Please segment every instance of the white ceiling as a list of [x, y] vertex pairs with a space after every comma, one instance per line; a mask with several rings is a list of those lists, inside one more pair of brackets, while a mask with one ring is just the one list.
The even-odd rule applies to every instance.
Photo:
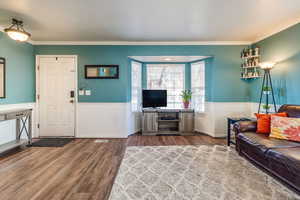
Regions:
[[16, 17], [24, 20], [26, 30], [32, 33], [32, 40], [37, 41], [148, 41], [199, 41], [254, 41], [264, 37], [295, 23], [299, 22], [300, 18], [300, 0], [0, 0], [0, 26], [5, 27], [9, 25], [11, 17]]
[[200, 60], [206, 58], [208, 58], [208, 56], [130, 56], [130, 58], [140, 61], [145, 62], [190, 62]]

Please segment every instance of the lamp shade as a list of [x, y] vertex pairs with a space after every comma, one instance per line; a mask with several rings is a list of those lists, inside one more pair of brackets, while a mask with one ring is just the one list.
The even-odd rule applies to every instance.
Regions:
[[14, 29], [6, 29], [5, 31], [8, 35], [8, 36], [14, 40], [18, 41], [23, 42], [28, 40], [30, 36], [31, 35], [26, 32], [21, 31]]
[[269, 69], [269, 70], [273, 68], [276, 63], [272, 62], [263, 62], [259, 64], [261, 68], [262, 69], [267, 70], [265, 69]]
[[4, 30], [11, 39], [18, 41], [23, 42], [27, 40], [28, 40], [31, 35], [31, 34], [25, 31], [23, 27], [23, 22], [16, 19], [12, 19], [12, 25], [8, 28], [4, 29]]

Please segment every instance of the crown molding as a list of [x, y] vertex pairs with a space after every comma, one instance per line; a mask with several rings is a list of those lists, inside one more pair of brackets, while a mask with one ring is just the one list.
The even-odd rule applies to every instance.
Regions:
[[265, 34], [262, 36], [256, 38], [252, 43], [253, 44], [257, 43], [274, 35], [291, 27], [299, 23], [300, 23], [300, 17], [298, 18], [292, 22], [289, 23], [274, 30], [270, 33]]
[[34, 45], [247, 45], [251, 44], [251, 41], [181, 41], [167, 42], [169, 41], [161, 42], [163, 41], [155, 42], [151, 42], [131, 41], [32, 41], [33, 46]]
[[[133, 41], [35, 41], [30, 39], [25, 42], [35, 45], [250, 45], [252, 41], [176, 41], [172, 42], [168, 41], [155, 41], [151, 42]], [[4, 33], [4, 28], [0, 25], [0, 31]]]
[[[133, 41], [35, 41], [30, 39], [25, 42], [32, 44], [33, 45], [250, 45], [253, 43], [250, 41], [172, 41], [174, 42], [166, 41], [155, 41], [151, 42]], [[0, 31], [4, 33], [4, 28], [0, 25]]]

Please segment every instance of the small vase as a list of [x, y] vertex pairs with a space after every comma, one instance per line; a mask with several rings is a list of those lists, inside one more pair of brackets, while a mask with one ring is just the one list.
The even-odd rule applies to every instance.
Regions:
[[183, 102], [184, 105], [184, 109], [188, 109], [189, 107], [189, 103], [191, 102], [188, 101]]

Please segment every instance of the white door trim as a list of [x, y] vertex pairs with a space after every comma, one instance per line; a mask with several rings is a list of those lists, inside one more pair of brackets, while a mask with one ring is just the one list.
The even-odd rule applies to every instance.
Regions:
[[40, 113], [39, 107], [40, 109], [39, 102], [40, 104], [38, 96], [40, 92], [39, 83], [40, 85], [40, 78], [39, 69], [40, 58], [63, 57], [61, 58], [74, 58], [75, 60], [75, 104], [75, 116], [74, 135], [75, 139], [77, 137], [78, 125], [78, 112], [77, 114], [78, 108], [78, 56], [76, 55], [36, 55], [36, 64], [35, 68], [36, 74], [36, 105], [35, 120], [36, 118], [35, 125], [35, 137], [39, 137], [40, 135], [39, 131], [38, 124], [40, 124], [40, 118], [39, 111]]

